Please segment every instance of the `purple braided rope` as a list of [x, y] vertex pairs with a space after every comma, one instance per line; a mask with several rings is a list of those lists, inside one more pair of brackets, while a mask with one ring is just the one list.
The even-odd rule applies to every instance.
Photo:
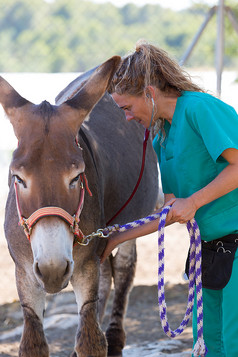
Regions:
[[193, 219], [187, 222], [187, 227], [190, 237], [190, 253], [189, 276], [189, 287], [187, 307], [184, 317], [179, 327], [174, 331], [172, 331], [168, 323], [165, 298], [164, 283], [164, 229], [167, 215], [172, 206], [167, 206], [159, 213], [157, 213], [124, 225], [118, 225], [106, 227], [104, 231], [105, 234], [110, 234], [116, 231], [123, 232], [129, 229], [131, 229], [160, 218], [158, 229], [158, 249], [159, 247], [158, 258], [159, 263], [158, 272], [158, 302], [162, 327], [167, 336], [173, 338], [181, 334], [186, 327], [192, 314], [194, 302], [195, 290], [196, 285], [197, 301], [197, 327], [198, 339], [193, 350], [193, 355], [203, 357], [208, 353], [203, 338], [203, 310], [201, 268], [201, 238], [199, 229], [195, 219]]
[[153, 221], [159, 218], [160, 217], [160, 213], [155, 213], [155, 214], [147, 216], [147, 217], [122, 225], [118, 225], [109, 226], [104, 229], [103, 228], [103, 232], [106, 236], [106, 234], [110, 235], [111, 234], [114, 232], [124, 232], [127, 230], [135, 228], [141, 226], [145, 224]]
[[180, 325], [175, 331], [171, 330], [168, 323], [166, 311], [166, 307], [164, 289], [164, 229], [165, 225], [166, 217], [171, 207], [165, 207], [161, 213], [158, 231], [158, 241], [159, 251], [158, 258], [159, 262], [158, 275], [159, 279], [158, 290], [158, 296], [160, 315], [162, 326], [164, 331], [169, 337], [173, 338], [181, 334], [184, 330], [188, 323], [192, 313], [194, 301], [195, 270], [194, 265], [190, 265], [189, 284], [189, 289], [187, 309], [185, 314], [183, 320]]
[[[202, 356], [202, 357], [206, 355], [208, 351], [203, 339], [203, 309], [202, 286], [202, 261], [201, 240], [199, 228], [195, 219], [193, 219], [187, 222], [187, 227], [190, 237], [190, 263], [189, 276], [191, 273], [191, 265], [194, 270], [194, 260], [195, 262], [195, 280], [197, 299], [197, 332], [198, 338], [193, 351], [194, 356]], [[195, 292], [195, 285], [193, 289]]]
[[164, 291], [164, 229], [167, 215], [171, 207], [172, 206], [167, 206], [161, 212], [158, 230], [158, 238], [159, 252], [158, 256], [159, 264], [158, 274], [159, 278], [158, 291], [160, 316], [163, 329], [167, 336], [174, 338], [182, 333], [187, 325], [191, 316], [194, 303], [195, 287], [196, 285], [197, 301], [197, 320], [198, 340], [195, 345], [193, 352], [194, 356], [206, 356], [207, 350], [203, 338], [203, 303], [202, 296], [201, 263], [201, 239], [199, 229], [195, 219], [193, 219], [186, 224], [190, 235], [190, 256], [189, 279], [189, 288], [187, 308], [183, 320], [178, 328], [174, 331], [170, 329], [167, 318], [166, 311], [166, 307]]

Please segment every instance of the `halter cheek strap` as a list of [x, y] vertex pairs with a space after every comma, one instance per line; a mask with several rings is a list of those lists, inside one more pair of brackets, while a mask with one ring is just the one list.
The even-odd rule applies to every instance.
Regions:
[[69, 224], [73, 234], [77, 243], [81, 244], [83, 242], [84, 236], [82, 232], [79, 227], [80, 217], [83, 208], [85, 192], [83, 181], [84, 181], [87, 190], [90, 196], [93, 196], [88, 186], [87, 179], [85, 173], [80, 175], [81, 182], [80, 183], [80, 195], [79, 204], [75, 215], [71, 216], [68, 212], [63, 209], [59, 207], [52, 206], [46, 207], [41, 208], [32, 213], [30, 217], [26, 219], [22, 216], [17, 188], [17, 182], [14, 183], [15, 190], [16, 202], [17, 210], [19, 218], [19, 224], [23, 227], [26, 237], [30, 242], [30, 236], [32, 231], [32, 227], [36, 224], [38, 220], [44, 217], [49, 216], [56, 216], [61, 218]]

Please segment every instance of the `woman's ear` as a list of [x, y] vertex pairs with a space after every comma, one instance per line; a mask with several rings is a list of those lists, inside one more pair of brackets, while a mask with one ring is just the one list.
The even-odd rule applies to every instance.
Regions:
[[155, 96], [155, 87], [151, 85], [150, 85], [146, 87], [145, 90], [145, 94], [147, 98], [152, 99], [154, 100]]

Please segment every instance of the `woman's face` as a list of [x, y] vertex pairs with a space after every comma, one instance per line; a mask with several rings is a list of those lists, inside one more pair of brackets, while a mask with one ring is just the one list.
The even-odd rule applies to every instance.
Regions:
[[149, 128], [151, 119], [152, 110], [152, 106], [150, 102], [147, 97], [143, 94], [140, 96], [134, 96], [126, 94], [118, 95], [120, 94], [114, 93], [113, 92], [112, 96], [115, 101], [121, 109], [123, 109], [125, 113], [126, 119], [128, 121], [134, 120], [141, 124], [145, 128]]

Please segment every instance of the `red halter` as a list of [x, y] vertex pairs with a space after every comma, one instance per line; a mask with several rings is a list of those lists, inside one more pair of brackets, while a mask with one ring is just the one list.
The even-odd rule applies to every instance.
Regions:
[[71, 230], [74, 235], [77, 242], [79, 243], [83, 240], [84, 236], [82, 232], [79, 227], [80, 217], [83, 208], [85, 189], [84, 191], [83, 180], [84, 180], [86, 188], [90, 196], [93, 196], [88, 186], [87, 179], [85, 173], [80, 175], [81, 180], [80, 185], [80, 195], [79, 204], [76, 212], [74, 216], [71, 216], [68, 212], [61, 208], [52, 206], [48, 207], [44, 207], [39, 209], [32, 213], [30, 217], [26, 219], [22, 216], [20, 206], [18, 194], [17, 189], [17, 183], [14, 184], [16, 197], [16, 203], [19, 219], [19, 223], [23, 228], [27, 238], [30, 242], [30, 237], [32, 230], [32, 228], [37, 222], [40, 218], [48, 216], [57, 216], [69, 223]]

